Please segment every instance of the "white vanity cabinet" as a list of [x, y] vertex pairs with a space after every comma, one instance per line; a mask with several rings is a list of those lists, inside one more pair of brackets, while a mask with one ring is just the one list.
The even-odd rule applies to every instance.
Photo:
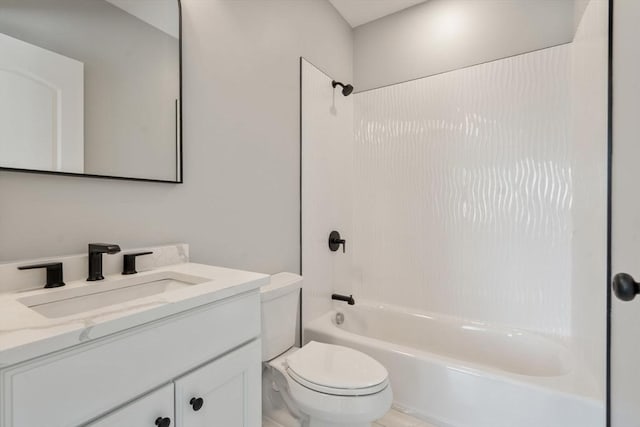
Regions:
[[257, 427], [261, 425], [261, 399], [260, 390], [261, 372], [260, 363], [255, 363], [261, 356], [260, 340], [255, 340], [221, 357], [157, 390], [91, 423], [86, 427], [152, 427], [156, 426], [165, 427], [179, 426], [184, 427], [206, 427], [213, 426], [236, 427]]
[[88, 424], [87, 427], [115, 427], [120, 426], [124, 427], [128, 426], [147, 427], [171, 427], [175, 426], [174, 406], [174, 389], [173, 382], [119, 409], [108, 415], [101, 418], [95, 422]]
[[[256, 289], [147, 323], [103, 338], [91, 340], [91, 331], [87, 332], [86, 342], [61, 351], [0, 369], [0, 427], [75, 427], [80, 426], [153, 427], [158, 417], [171, 417], [171, 427], [219, 426], [230, 427], [260, 427], [261, 356], [260, 349], [260, 292]], [[202, 409], [195, 411], [189, 403], [192, 397], [203, 399]]]
[[175, 381], [176, 411], [176, 417], [177, 425], [184, 427], [202, 427], [217, 426], [240, 427], [261, 426], [261, 364], [254, 361], [261, 358], [260, 340], [257, 340]]

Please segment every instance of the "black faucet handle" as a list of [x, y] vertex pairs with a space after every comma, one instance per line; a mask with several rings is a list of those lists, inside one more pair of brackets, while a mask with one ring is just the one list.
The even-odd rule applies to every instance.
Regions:
[[122, 274], [124, 275], [137, 274], [136, 267], [136, 257], [140, 256], [153, 254], [153, 251], [146, 251], [144, 252], [140, 252], [136, 253], [126, 254], [123, 257], [124, 261]]
[[45, 288], [54, 288], [58, 287], [65, 286], [63, 279], [63, 262], [52, 262], [50, 263], [46, 263], [24, 266], [19, 266], [17, 270], [25, 270], [45, 268], [46, 270], [46, 281]]

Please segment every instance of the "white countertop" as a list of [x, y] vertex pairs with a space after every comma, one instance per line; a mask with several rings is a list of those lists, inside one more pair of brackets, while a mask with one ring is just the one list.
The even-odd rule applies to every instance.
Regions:
[[[155, 295], [68, 316], [56, 318], [48, 318], [29, 308], [17, 300], [25, 297], [58, 292], [67, 289], [94, 286], [95, 282], [79, 281], [69, 282], [66, 286], [59, 288], [0, 293], [0, 368], [11, 365], [99, 338], [226, 298], [257, 289], [269, 282], [270, 276], [262, 274], [192, 263], [183, 263], [156, 268], [136, 275], [140, 277], [164, 271], [171, 271], [211, 279], [210, 281]], [[103, 283], [120, 280], [124, 277], [119, 274], [105, 276]]]

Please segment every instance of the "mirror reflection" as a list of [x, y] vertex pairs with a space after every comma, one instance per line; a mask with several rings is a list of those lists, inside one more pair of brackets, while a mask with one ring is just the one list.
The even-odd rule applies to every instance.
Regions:
[[180, 13], [178, 0], [0, 0], [0, 167], [5, 168], [132, 178], [180, 182]]

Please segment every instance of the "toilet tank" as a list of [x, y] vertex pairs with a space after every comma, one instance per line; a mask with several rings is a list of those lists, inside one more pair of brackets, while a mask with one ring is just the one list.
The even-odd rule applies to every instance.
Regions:
[[261, 288], [261, 319], [262, 361], [269, 361], [295, 345], [300, 301], [300, 291], [302, 284], [302, 277], [292, 273], [279, 273], [271, 276], [270, 284]]

